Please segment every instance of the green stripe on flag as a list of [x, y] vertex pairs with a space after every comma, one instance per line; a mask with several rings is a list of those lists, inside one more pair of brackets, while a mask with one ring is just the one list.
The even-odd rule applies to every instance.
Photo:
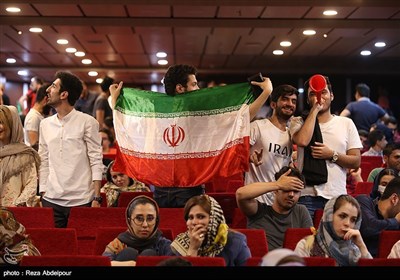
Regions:
[[163, 93], [142, 90], [131, 88], [124, 88], [117, 101], [116, 109], [124, 114], [128, 115], [153, 118], [167, 118], [191, 116], [197, 116], [219, 114], [239, 110], [242, 104], [246, 104], [251, 103], [254, 99], [251, 90], [251, 86], [247, 83], [240, 83], [223, 86], [201, 89], [183, 94], [179, 94], [173, 97]]

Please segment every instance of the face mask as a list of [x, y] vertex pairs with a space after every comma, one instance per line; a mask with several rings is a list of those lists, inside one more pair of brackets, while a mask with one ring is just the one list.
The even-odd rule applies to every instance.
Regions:
[[387, 186], [378, 185], [378, 192], [382, 195], [386, 187]]

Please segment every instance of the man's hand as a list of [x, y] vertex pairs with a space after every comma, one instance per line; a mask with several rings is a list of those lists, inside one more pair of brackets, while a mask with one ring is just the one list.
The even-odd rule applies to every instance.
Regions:
[[250, 154], [250, 162], [251, 162], [257, 166], [261, 165], [263, 162], [262, 163], [263, 154], [263, 150], [261, 147], [260, 151], [254, 150], [254, 152], [251, 156]]

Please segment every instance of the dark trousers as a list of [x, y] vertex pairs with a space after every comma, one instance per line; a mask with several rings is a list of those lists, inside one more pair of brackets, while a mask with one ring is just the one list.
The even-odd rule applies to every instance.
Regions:
[[[53, 208], [54, 217], [55, 225], [58, 228], [66, 228], [68, 223], [68, 219], [70, 214], [70, 211], [72, 207], [64, 207], [50, 202], [45, 200], [46, 199], [42, 199], [42, 206], [45, 207], [49, 207]], [[78, 206], [80, 207], [91, 207], [91, 202], [83, 205]]]
[[194, 187], [155, 187], [153, 193], [154, 199], [157, 203], [159, 207], [170, 208], [180, 208], [184, 207], [188, 199], [194, 196], [204, 194], [204, 186], [196, 186]]

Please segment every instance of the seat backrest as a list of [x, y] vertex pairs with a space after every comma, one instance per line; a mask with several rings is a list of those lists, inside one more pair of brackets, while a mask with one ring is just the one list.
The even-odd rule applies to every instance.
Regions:
[[298, 242], [304, 237], [312, 234], [310, 228], [288, 228], [285, 233], [284, 238], [283, 244], [283, 248], [287, 248], [293, 250], [294, 250]]
[[[181, 257], [191, 262], [193, 266], [226, 266], [225, 260], [221, 257]], [[136, 266], [155, 266], [165, 259], [174, 258], [173, 256], [138, 256], [137, 260], [136, 261]]]
[[235, 208], [233, 214], [231, 226], [233, 228], [247, 228], [247, 219], [245, 215], [243, 213], [239, 208]]
[[187, 229], [186, 222], [184, 219], [184, 208], [160, 208], [160, 223], [159, 227], [162, 228], [170, 228], [176, 236], [180, 233], [185, 232]]
[[62, 266], [66, 267], [67, 266], [71, 267], [80, 266], [111, 266], [111, 262], [109, 258], [104, 256], [96, 256], [92, 255], [88, 256], [80, 255], [53, 255], [51, 256], [24, 256], [20, 262], [20, 266], [57, 266], [62, 267]]
[[318, 229], [320, 223], [320, 219], [321, 220], [323, 215], [324, 209], [320, 208], [321, 209], [317, 209], [314, 211], [313, 224], [316, 229]]
[[132, 199], [140, 195], [143, 195], [153, 198], [153, 192], [121, 192], [118, 198], [118, 207], [127, 207], [129, 203], [130, 203]]
[[247, 244], [250, 249], [252, 257], [261, 257], [265, 255], [268, 251], [268, 246], [266, 234], [264, 230], [260, 229], [232, 229], [238, 231], [246, 235], [247, 239]]
[[74, 255], [78, 254], [78, 247], [77, 234], [75, 229], [67, 228], [27, 228], [27, 232], [32, 240], [34, 245], [39, 249], [41, 255]]
[[14, 215], [18, 222], [19, 222], [27, 228], [55, 228], [54, 216], [53, 212], [53, 208], [49, 207], [7, 207]]
[[216, 192], [214, 193], [208, 193], [208, 195], [214, 198], [220, 205], [223, 210], [227, 225], [231, 225], [233, 217], [234, 209], [238, 207], [237, 206], [236, 197], [234, 192], [229, 193], [227, 192], [223, 193]]
[[366, 182], [370, 173], [374, 168], [370, 162], [365, 161], [360, 163], [361, 172], [361, 176], [364, 182]]
[[369, 196], [373, 187], [373, 182], [369, 182], [365, 181], [366, 182], [357, 182], [354, 193], [353, 195], [355, 196], [356, 195], [365, 194]]
[[304, 259], [307, 267], [308, 266], [336, 266], [336, 262], [335, 259], [331, 258], [321, 257], [304, 257]]
[[260, 266], [261, 260], [262, 262], [262, 257], [252, 257], [248, 258], [246, 262], [246, 266]]
[[361, 163], [366, 162], [370, 163], [372, 167], [373, 168], [382, 167], [384, 163], [383, 161], [383, 157], [381, 156], [361, 156]]
[[[95, 241], [93, 254], [96, 255], [102, 255], [108, 243], [115, 239], [119, 234], [127, 230], [127, 229], [126, 225], [125, 227], [101, 227], [97, 229], [97, 231]], [[174, 232], [170, 229], [165, 228], [161, 228], [159, 229], [163, 232], [163, 236], [172, 241], [174, 236], [173, 233]]]
[[398, 230], [382, 230], [379, 236], [378, 255], [379, 258], [387, 258], [394, 244], [399, 240], [400, 240], [400, 231]]
[[391, 266], [400, 267], [400, 258], [389, 258], [391, 259], [383, 258], [374, 258], [372, 259], [360, 258], [358, 262], [358, 266]]

